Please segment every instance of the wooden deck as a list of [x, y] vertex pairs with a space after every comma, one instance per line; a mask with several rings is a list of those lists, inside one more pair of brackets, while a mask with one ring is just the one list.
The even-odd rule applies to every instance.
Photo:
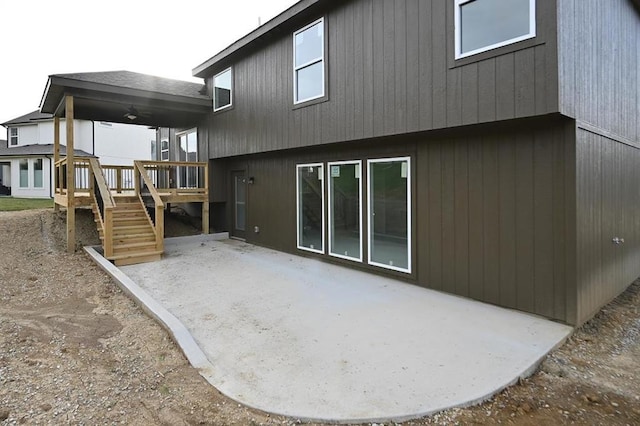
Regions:
[[[73, 197], [69, 196], [66, 183], [69, 176], [66, 157], [55, 163], [56, 180], [54, 200], [56, 209], [63, 207], [69, 210], [77, 208], [91, 206], [105, 255], [117, 265], [122, 265], [152, 261], [161, 258], [164, 246], [164, 211], [167, 205], [183, 203], [202, 203], [202, 219], [203, 233], [209, 233], [208, 163], [190, 162], [169, 162], [135, 161], [133, 166], [109, 166], [101, 165], [96, 158], [75, 157], [73, 168], [74, 183]], [[75, 215], [68, 215], [68, 219], [75, 220]], [[72, 230], [76, 223], [69, 224]]]

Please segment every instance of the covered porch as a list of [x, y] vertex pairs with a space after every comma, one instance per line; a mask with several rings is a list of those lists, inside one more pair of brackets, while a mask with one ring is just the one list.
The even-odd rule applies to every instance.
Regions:
[[[135, 161], [132, 166], [114, 166], [103, 164], [96, 158], [74, 156], [74, 119], [80, 119], [183, 129], [197, 127], [199, 121], [211, 108], [211, 100], [204, 85], [121, 71], [111, 72], [55, 75], [50, 76], [41, 104], [41, 111], [54, 114], [54, 193], [55, 209], [67, 208], [67, 251], [72, 252], [76, 249], [75, 228], [75, 209], [91, 207], [102, 243], [105, 257], [120, 265], [156, 260], [160, 258], [164, 250], [164, 211], [169, 204], [202, 203], [202, 233], [209, 233], [209, 171], [207, 162]], [[66, 134], [67, 155], [62, 155], [60, 149], [61, 121], [63, 117]]]

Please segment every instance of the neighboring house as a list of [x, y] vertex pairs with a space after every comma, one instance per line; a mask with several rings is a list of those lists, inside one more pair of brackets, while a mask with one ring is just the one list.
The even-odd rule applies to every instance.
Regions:
[[212, 112], [198, 125], [199, 161], [210, 159], [213, 227], [252, 243], [401, 279], [411, 283], [541, 315], [571, 324], [581, 324], [640, 275], [640, 105], [640, 17], [637, 0], [454, 0], [422, 1], [353, 0], [340, 2], [303, 0], [194, 69], [194, 76], [204, 78], [213, 101]]
[[[10, 195], [10, 188], [5, 185], [5, 174], [9, 180], [10, 178], [10, 162], [0, 162], [0, 195]], [[6, 146], [7, 141], [0, 139], [0, 148]]]
[[[1, 124], [7, 129], [7, 140], [0, 147], [0, 161], [3, 185], [10, 188], [12, 195], [18, 197], [53, 197], [52, 169], [54, 128], [52, 115], [36, 111]], [[147, 160], [152, 158], [152, 145], [155, 138], [155, 131], [145, 126], [138, 126], [115, 123], [74, 120], [75, 156], [97, 156], [104, 165], [132, 165], [133, 160]], [[61, 124], [61, 143], [65, 145], [65, 126]]]

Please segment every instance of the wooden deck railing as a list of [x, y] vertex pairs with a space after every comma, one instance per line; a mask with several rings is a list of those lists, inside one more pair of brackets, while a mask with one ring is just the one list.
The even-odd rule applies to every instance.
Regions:
[[134, 169], [136, 175], [134, 180], [136, 193], [144, 205], [151, 204], [154, 206], [154, 216], [152, 220], [154, 227], [156, 246], [157, 251], [164, 251], [164, 203], [147, 172], [144, 167], [143, 162], [139, 161], [134, 161]]
[[103, 236], [103, 245], [105, 258], [113, 255], [113, 233], [111, 231], [113, 227], [113, 210], [115, 203], [110, 189], [106, 181], [102, 167], [97, 159], [93, 158], [89, 160], [89, 169], [92, 178], [90, 184], [90, 193], [94, 201], [98, 207], [98, 214]]
[[121, 193], [125, 191], [135, 191], [135, 174], [133, 166], [125, 166], [103, 165], [102, 167], [107, 184], [109, 188], [117, 193]]
[[208, 163], [202, 162], [180, 162], [158, 161], [139, 161], [139, 163], [144, 169], [160, 195], [169, 202], [208, 202]]
[[[135, 161], [133, 166], [122, 166], [100, 165], [98, 159], [90, 157], [76, 157], [74, 161], [75, 169], [74, 179], [75, 187], [75, 194], [74, 206], [89, 205], [94, 202], [98, 205], [105, 237], [112, 234], [106, 230], [112, 227], [112, 209], [116, 204], [115, 194], [126, 192], [137, 195], [143, 204], [152, 208], [153, 215], [148, 215], [154, 226], [157, 251], [162, 251], [164, 244], [164, 204], [202, 202], [202, 224], [204, 233], [209, 233], [208, 170], [208, 163], [196, 162]], [[65, 157], [55, 163], [55, 201], [57, 205], [69, 206], [66, 175], [67, 158]], [[104, 240], [105, 252], [112, 249], [112, 241]]]
[[[89, 166], [90, 157], [75, 157], [74, 161], [75, 167], [75, 190], [81, 192], [89, 192], [91, 181], [90, 177]], [[67, 193], [67, 178], [66, 174], [67, 162], [67, 156], [55, 163], [55, 169], [54, 173], [56, 174], [55, 193], [63, 195]]]

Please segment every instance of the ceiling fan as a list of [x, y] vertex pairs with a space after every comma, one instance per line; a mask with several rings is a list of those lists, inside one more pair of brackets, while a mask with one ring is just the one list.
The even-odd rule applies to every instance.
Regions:
[[151, 113], [150, 112], [140, 111], [135, 108], [136, 107], [130, 106], [127, 110], [123, 116], [123, 118], [125, 118], [131, 121], [134, 121], [139, 118], [146, 117], [150, 117]]

